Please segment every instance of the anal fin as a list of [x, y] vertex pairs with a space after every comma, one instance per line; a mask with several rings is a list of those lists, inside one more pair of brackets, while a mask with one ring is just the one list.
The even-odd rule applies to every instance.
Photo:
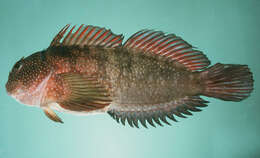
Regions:
[[166, 120], [166, 116], [167, 117], [172, 120], [177, 122], [177, 121], [174, 116], [183, 117], [181, 118], [186, 118], [185, 114], [186, 115], [192, 115], [192, 113], [190, 112], [202, 111], [196, 107], [203, 107], [207, 106], [208, 101], [203, 100], [203, 99], [198, 96], [185, 96], [187, 97], [177, 99], [177, 100], [167, 103], [160, 104], [156, 105], [140, 105], [118, 104], [112, 104], [107, 111], [109, 115], [119, 123], [120, 121], [124, 126], [125, 124], [125, 119], [131, 127], [135, 127], [139, 128], [138, 123], [139, 121], [146, 129], [147, 127], [146, 123], [149, 123], [151, 126], [156, 127], [156, 124], [162, 126], [163, 126], [162, 122], [163, 123], [170, 125], [170, 123]]

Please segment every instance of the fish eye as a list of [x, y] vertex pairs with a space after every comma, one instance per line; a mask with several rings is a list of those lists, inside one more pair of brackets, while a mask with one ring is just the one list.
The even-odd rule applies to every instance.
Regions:
[[20, 71], [23, 66], [23, 64], [20, 64], [20, 65], [17, 70], [18, 71]]
[[19, 69], [20, 68], [22, 64], [18, 61], [14, 66], [13, 68], [15, 69]]
[[20, 63], [18, 61], [14, 66], [14, 67], [12, 68], [17, 69], [20, 67]]

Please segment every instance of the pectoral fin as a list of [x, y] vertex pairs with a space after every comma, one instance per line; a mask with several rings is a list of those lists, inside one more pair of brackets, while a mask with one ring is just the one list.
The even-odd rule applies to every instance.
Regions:
[[43, 110], [45, 114], [47, 117], [55, 122], [63, 123], [63, 122], [59, 116], [50, 108], [48, 107], [44, 107]]
[[85, 77], [79, 74], [67, 73], [63, 73], [65, 74], [60, 74], [60, 76], [63, 80], [65, 82], [68, 84], [68, 88], [71, 92], [69, 96], [63, 100], [59, 101], [58, 104], [63, 108], [67, 110], [74, 111], [80, 111], [84, 112], [91, 111], [99, 109], [102, 109], [110, 104], [111, 102], [110, 96], [108, 91], [102, 84], [98, 82], [97, 78], [93, 77]]

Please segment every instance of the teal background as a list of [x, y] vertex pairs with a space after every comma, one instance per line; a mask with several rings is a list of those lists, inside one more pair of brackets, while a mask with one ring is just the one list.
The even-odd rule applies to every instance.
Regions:
[[[260, 46], [259, 42], [260, 32], [260, 0], [165, 0], [130, 0], [126, 1], [120, 0], [56, 0], [0, 0], [0, 49], [1, 53], [0, 64], [0, 148], [0, 158], [101, 158], [105, 157], [122, 158], [156, 158], [160, 157], [167, 158], [228, 158], [232, 157], [241, 158], [260, 158], [260, 143], [259, 138], [260, 128], [259, 69], [259, 54]], [[255, 84], [255, 89], [250, 98], [239, 103], [222, 101], [204, 97], [211, 102], [202, 112], [196, 113], [187, 119], [179, 119], [178, 123], [171, 122], [172, 126], [144, 129], [135, 129], [118, 124], [108, 115], [75, 116], [70, 114], [58, 113], [66, 124], [56, 124], [47, 119], [39, 108], [32, 108], [22, 105], [7, 95], [5, 85], [9, 73], [14, 63], [22, 57], [47, 47], [57, 32], [67, 23], [76, 24], [89, 24], [107, 27], [117, 34], [123, 33], [126, 39], [132, 34], [141, 29], [146, 28], [154, 29], [176, 34], [206, 53], [213, 64], [217, 62], [227, 63], [248, 64], [254, 74]]]

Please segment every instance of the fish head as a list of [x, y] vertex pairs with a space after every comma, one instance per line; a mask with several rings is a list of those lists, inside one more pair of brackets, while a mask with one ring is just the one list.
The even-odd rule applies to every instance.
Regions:
[[40, 105], [41, 101], [42, 98], [44, 93], [43, 92], [44, 87], [47, 83], [46, 77], [47, 78], [51, 77], [50, 76], [50, 70], [45, 58], [42, 57], [42, 56], [44, 52], [37, 52], [25, 58], [24, 57], [15, 63], [10, 73], [9, 72], [8, 80], [6, 84], [6, 89], [7, 93], [18, 101], [24, 104], [29, 105]]

